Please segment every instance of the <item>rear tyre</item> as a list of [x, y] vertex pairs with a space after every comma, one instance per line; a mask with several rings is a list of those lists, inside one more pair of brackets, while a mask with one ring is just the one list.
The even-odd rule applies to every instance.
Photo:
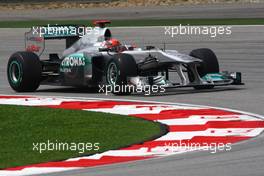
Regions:
[[129, 95], [131, 94], [133, 89], [132, 87], [128, 85], [128, 77], [131, 76], [137, 76], [137, 67], [136, 63], [134, 59], [131, 55], [125, 54], [119, 54], [115, 56], [113, 56], [115, 57], [108, 62], [106, 69], [106, 83], [112, 87], [112, 93], [116, 95]]
[[41, 63], [38, 56], [35, 53], [23, 51], [21, 52], [17, 52], [12, 55], [9, 59], [7, 67], [7, 73], [8, 81], [10, 85], [15, 91], [20, 92], [32, 92], [36, 90], [39, 86], [41, 78], [41, 69], [42, 71]]
[[[218, 73], [219, 71], [219, 65], [218, 60], [215, 54], [211, 49], [206, 48], [202, 48], [200, 49], [196, 49], [192, 51], [191, 50], [190, 56], [197, 58], [203, 61], [200, 66], [197, 67], [197, 70], [200, 76], [201, 77], [202, 77], [209, 73]], [[201, 85], [197, 86], [194, 86], [195, 89], [211, 89], [215, 86], [211, 85], [204, 85], [206, 86]], [[190, 82], [194, 81], [194, 77], [191, 71], [188, 71], [188, 74]]]

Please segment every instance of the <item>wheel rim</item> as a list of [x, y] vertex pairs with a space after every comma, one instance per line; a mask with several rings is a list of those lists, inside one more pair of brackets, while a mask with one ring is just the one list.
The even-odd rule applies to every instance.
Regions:
[[118, 75], [118, 71], [117, 67], [115, 63], [110, 63], [107, 70], [107, 80], [110, 85], [115, 85], [117, 80]]
[[11, 63], [9, 67], [9, 77], [12, 83], [16, 84], [20, 82], [21, 80], [21, 69], [19, 63], [15, 61], [11, 62]]

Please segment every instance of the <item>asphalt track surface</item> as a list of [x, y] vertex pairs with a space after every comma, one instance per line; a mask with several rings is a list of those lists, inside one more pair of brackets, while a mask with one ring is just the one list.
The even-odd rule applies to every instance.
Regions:
[[204, 18], [264, 18], [264, 2], [260, 0], [263, 3], [222, 4], [196, 5], [187, 5], [169, 6], [147, 7], [132, 7], [122, 8], [118, 7], [114, 8], [108, 8], [74, 9], [67, 9], [35, 10], [19, 10], [5, 11], [7, 10], [0, 11], [0, 20], [45, 20], [49, 19], [53, 20], [58, 19], [60, 20], [75, 19], [77, 20], [82, 19], [92, 20], [97, 19], [152, 19], [178, 19], [195, 18], [199, 19]]
[[[245, 86], [220, 87], [213, 90], [201, 91], [197, 91], [190, 88], [177, 89], [170, 91], [163, 95], [146, 96], [138, 94], [130, 96], [121, 97], [110, 95], [99, 94], [95, 91], [89, 90], [80, 90], [72, 88], [64, 88], [48, 86], [41, 86], [37, 92], [29, 94], [49, 96], [109, 98], [119, 99], [121, 98], [137, 100], [146, 100], [195, 104], [229, 108], [256, 113], [264, 115], [264, 83], [263, 79], [264, 75], [264, 50], [264, 26], [233, 26], [231, 35], [220, 35], [214, 38], [202, 35], [186, 35], [178, 36], [173, 38], [164, 34], [164, 27], [132, 28], [112, 28], [113, 35], [126, 43], [135, 43], [139, 46], [150, 44], [155, 44], [159, 47], [163, 47], [163, 42], [166, 42], [166, 49], [176, 49], [184, 53], [189, 53], [192, 49], [206, 47], [214, 50], [219, 59], [221, 70], [239, 71], [243, 73], [243, 78]], [[233, 146], [231, 152], [220, 152], [213, 154], [206, 152], [196, 152], [149, 160], [91, 168], [61, 173], [49, 174], [54, 176], [59, 175], [69, 176], [106, 175], [132, 175], [175, 176], [173, 175], [186, 176], [194, 175], [197, 176], [211, 175], [220, 176], [224, 175], [241, 176], [264, 176], [264, 138], [263, 134], [256, 138]], [[6, 79], [6, 66], [8, 58], [12, 52], [19, 50], [23, 50], [24, 45], [23, 34], [28, 29], [0, 29], [0, 94], [18, 94], [11, 90]], [[63, 50], [62, 41], [47, 44], [47, 49], [53, 52]]]

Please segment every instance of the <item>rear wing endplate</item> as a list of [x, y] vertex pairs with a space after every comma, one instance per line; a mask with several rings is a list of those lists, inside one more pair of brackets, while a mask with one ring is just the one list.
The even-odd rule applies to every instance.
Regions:
[[66, 39], [66, 48], [68, 48], [74, 43], [81, 37], [80, 34], [85, 36], [85, 26], [75, 25], [49, 25], [45, 26], [35, 26], [30, 29], [30, 31], [25, 33], [25, 47], [26, 51], [30, 51], [35, 53], [40, 56], [43, 52], [45, 48], [45, 40]]

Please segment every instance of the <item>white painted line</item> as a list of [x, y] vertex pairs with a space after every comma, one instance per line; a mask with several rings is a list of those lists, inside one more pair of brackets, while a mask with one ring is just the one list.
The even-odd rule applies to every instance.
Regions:
[[[214, 121], [235, 121], [239, 120], [248, 121], [256, 121], [256, 118], [251, 117], [253, 116], [245, 115], [226, 115], [208, 116], [200, 116], [194, 115], [187, 118], [170, 119], [162, 120], [156, 120], [159, 122], [168, 125], [203, 125], [207, 123], [207, 122]], [[258, 120], [261, 121], [263, 120]]]
[[87, 109], [83, 109], [89, 111], [102, 112], [109, 113], [126, 115], [141, 114], [158, 114], [162, 111], [171, 110], [177, 110], [182, 109], [180, 110], [195, 109], [202, 109], [204, 108], [189, 106], [171, 105], [170, 105], [165, 106], [161, 104], [153, 105], [145, 104], [142, 104], [138, 105], [117, 105], [112, 108], [105, 108]]
[[188, 140], [194, 138], [192, 137], [201, 136], [239, 136], [254, 137], [260, 134], [264, 129], [264, 128], [227, 128], [223, 129], [213, 128], [209, 128], [204, 131], [199, 131], [181, 132], [170, 132], [163, 136], [155, 140], [156, 141], [160, 141], [179, 140]]

